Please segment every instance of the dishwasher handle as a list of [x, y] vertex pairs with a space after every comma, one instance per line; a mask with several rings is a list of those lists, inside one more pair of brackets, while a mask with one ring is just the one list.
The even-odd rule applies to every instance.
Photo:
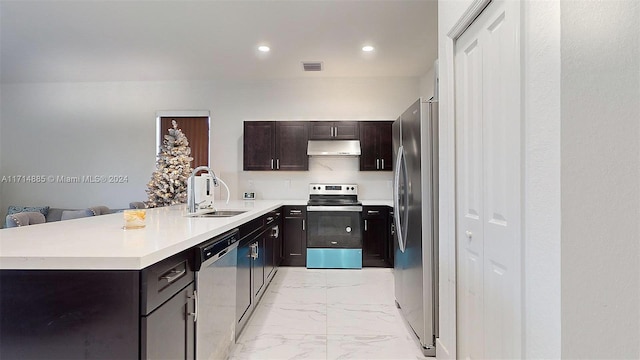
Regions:
[[238, 228], [231, 231], [211, 239], [194, 247], [195, 251], [195, 265], [194, 267], [195, 271], [199, 271], [203, 268], [208, 266], [219, 259], [238, 246], [239, 237], [238, 234]]
[[228, 255], [231, 251], [237, 248], [239, 243], [236, 241], [222, 250], [221, 250], [205, 260], [204, 262], [200, 263], [200, 265], [197, 269], [199, 272], [201, 268], [205, 268], [209, 266], [219, 260], [223, 257]]

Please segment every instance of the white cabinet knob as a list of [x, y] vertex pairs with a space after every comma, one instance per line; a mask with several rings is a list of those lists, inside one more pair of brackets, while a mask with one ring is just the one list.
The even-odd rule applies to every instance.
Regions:
[[471, 239], [473, 235], [471, 231], [467, 230], [465, 233], [467, 237], [467, 238]]

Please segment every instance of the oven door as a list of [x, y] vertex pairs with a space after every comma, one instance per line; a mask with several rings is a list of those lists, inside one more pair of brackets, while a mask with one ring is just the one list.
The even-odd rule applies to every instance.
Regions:
[[362, 249], [362, 235], [361, 222], [362, 206], [307, 206], [307, 248]]

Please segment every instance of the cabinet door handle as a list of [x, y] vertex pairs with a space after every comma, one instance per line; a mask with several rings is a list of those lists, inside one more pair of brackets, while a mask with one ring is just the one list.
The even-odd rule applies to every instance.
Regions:
[[257, 242], [255, 244], [255, 253], [256, 259], [259, 258], [259, 246]]
[[376, 169], [379, 169], [379, 163], [380, 159], [376, 159]]
[[368, 221], [366, 218], [364, 221], [364, 231], [368, 231]]
[[302, 230], [305, 231], [305, 219], [303, 219], [302, 222]]
[[375, 210], [369, 210], [368, 209], [367, 214], [372, 215], [379, 214], [379, 211]]
[[381, 169], [385, 170], [383, 169], [385, 169], [384, 160], [385, 159], [381, 159], [381, 163], [382, 163]]
[[334, 134], [334, 127], [331, 127], [331, 137], [332, 137], [336, 136]]
[[277, 163], [276, 167], [279, 171], [280, 168], [279, 163], [279, 159], [276, 159], [276, 165]]
[[273, 171], [274, 167], [274, 160], [272, 157], [271, 162], [271, 168]]
[[193, 321], [195, 322], [197, 321], [198, 313], [198, 301], [197, 292], [195, 289], [192, 296], [188, 296], [189, 299], [193, 299], [194, 301], [194, 312], [189, 313], [187, 314], [194, 317]]
[[335, 129], [335, 135], [333, 136], [337, 137], [338, 135], [338, 127], [333, 128]]
[[293, 209], [295, 210], [290, 210], [290, 213], [293, 214], [301, 214], [301, 210], [297, 210]]
[[165, 279], [170, 283], [174, 282], [176, 280], [182, 276], [186, 273], [186, 269], [179, 270], [177, 269], [172, 269], [172, 270], [166, 273], [162, 276], [161, 275], [160, 279]]

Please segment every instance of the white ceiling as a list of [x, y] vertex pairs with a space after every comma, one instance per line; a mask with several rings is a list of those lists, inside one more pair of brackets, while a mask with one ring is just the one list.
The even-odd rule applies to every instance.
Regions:
[[[437, 56], [437, 0], [356, 1], [338, 0], [314, 1], [310, 0], [210, 1], [116, 1], [54, 1], [0, 0], [0, 81], [4, 83], [18, 82], [98, 81], [208, 80], [226, 78], [253, 80], [281, 78], [322, 77], [421, 76], [430, 68]], [[301, 61], [323, 61], [325, 70], [319, 73], [302, 72]], [[268, 44], [272, 50], [269, 54], [257, 53], [257, 44]], [[374, 53], [362, 53], [361, 48], [365, 43], [376, 47]]]

